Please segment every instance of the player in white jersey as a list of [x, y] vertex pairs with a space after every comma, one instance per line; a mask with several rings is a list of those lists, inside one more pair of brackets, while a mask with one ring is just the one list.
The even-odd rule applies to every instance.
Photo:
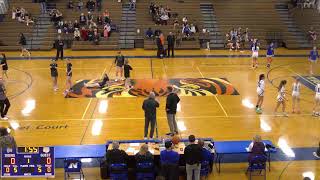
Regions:
[[292, 88], [292, 113], [293, 113], [297, 112], [299, 115], [300, 111], [300, 92], [301, 84], [298, 77], [297, 77], [295, 82], [293, 83]]
[[252, 68], [254, 69], [258, 67], [258, 63], [257, 59], [258, 61], [259, 51], [259, 47], [257, 43], [257, 42], [253, 44], [252, 49]]
[[261, 107], [263, 102], [265, 89], [265, 83], [264, 78], [265, 80], [265, 76], [264, 74], [260, 74], [258, 83], [257, 88], [257, 92], [258, 98], [256, 106], [256, 111], [258, 114], [262, 113], [262, 109]]
[[285, 90], [285, 86], [287, 82], [286, 80], [282, 80], [279, 85], [278, 89], [277, 104], [274, 112], [275, 112], [276, 115], [278, 109], [281, 104], [282, 106], [282, 112], [283, 116], [288, 117], [288, 116], [285, 110], [286, 108], [286, 101], [285, 103], [286, 99], [285, 97], [286, 93]]
[[314, 116], [318, 116], [320, 115], [319, 112], [320, 107], [319, 109], [320, 103], [320, 84], [318, 83], [315, 88], [315, 93], [316, 91], [315, 96], [315, 104], [313, 110], [313, 114]]

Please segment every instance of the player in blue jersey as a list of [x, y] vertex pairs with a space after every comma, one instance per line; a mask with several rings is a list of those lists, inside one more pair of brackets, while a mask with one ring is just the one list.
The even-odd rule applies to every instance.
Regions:
[[314, 46], [312, 50], [311, 49], [309, 57], [310, 65], [310, 74], [313, 74], [313, 70], [315, 65], [316, 64], [319, 57], [319, 55], [316, 47]]
[[274, 44], [272, 41], [271, 43], [268, 47], [266, 56], [267, 58], [267, 68], [270, 68], [271, 63], [273, 59], [271, 58], [274, 57]]

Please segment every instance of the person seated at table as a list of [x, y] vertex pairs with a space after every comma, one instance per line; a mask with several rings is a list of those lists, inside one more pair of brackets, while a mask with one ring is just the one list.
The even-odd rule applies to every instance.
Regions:
[[104, 74], [104, 76], [101, 82], [99, 82], [96, 80], [92, 82], [84, 83], [84, 86], [90, 88], [99, 87], [97, 88], [102, 88], [106, 85], [107, 85], [108, 80], [109, 82], [109, 78], [107, 74]]
[[107, 151], [105, 156], [106, 162], [108, 166], [112, 164], [127, 164], [128, 162], [128, 155], [124, 150], [120, 150], [119, 147], [120, 147], [119, 142], [113, 141], [112, 144], [112, 149]]
[[252, 143], [249, 145], [248, 149], [250, 153], [248, 159], [249, 162], [251, 162], [251, 161], [255, 156], [260, 155], [266, 155], [265, 150], [265, 144], [263, 143], [260, 135], [256, 135], [253, 139]]
[[148, 150], [148, 144], [143, 144], [140, 148], [139, 152], [135, 155], [136, 164], [137, 163], [152, 162], [153, 162], [154, 156], [153, 158], [153, 154]]
[[179, 178], [179, 155], [177, 152], [173, 151], [173, 145], [171, 141], [167, 141], [166, 143], [165, 141], [165, 147], [166, 149], [160, 152], [161, 171], [161, 176], [165, 177], [163, 178], [165, 179], [178, 180]]
[[319, 147], [318, 147], [316, 152], [313, 153], [313, 154], [315, 157], [320, 159], [320, 141], [319, 143]]
[[147, 31], [146, 32], [146, 36], [147, 38], [151, 38], [155, 35], [154, 34], [151, 28], [149, 27]]
[[202, 162], [204, 161], [208, 161], [209, 163], [209, 169], [210, 171], [208, 172], [212, 172], [212, 168], [214, 160], [214, 156], [210, 151], [205, 148], [204, 147], [204, 141], [201, 139], [198, 140], [198, 144], [202, 149]]

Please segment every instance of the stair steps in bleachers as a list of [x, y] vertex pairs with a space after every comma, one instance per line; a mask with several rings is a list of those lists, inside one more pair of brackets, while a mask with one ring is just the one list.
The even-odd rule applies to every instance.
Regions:
[[210, 48], [215, 49], [219, 49], [224, 48], [224, 38], [222, 34], [219, 29], [214, 10], [213, 5], [212, 3], [200, 3], [200, 8], [202, 16], [203, 26], [205, 29], [209, 30], [210, 38]]
[[122, 3], [122, 15], [121, 22], [119, 28], [120, 29], [119, 34], [119, 48], [122, 49], [133, 49], [134, 47], [134, 41], [136, 34], [136, 13], [135, 9], [130, 9], [130, 5], [128, 3], [124, 3], [123, 5]]
[[311, 45], [308, 41], [305, 33], [299, 28], [295, 22], [294, 18], [292, 16], [289, 12], [288, 5], [285, 3], [277, 3], [275, 7], [283, 23], [287, 26], [288, 30], [295, 38], [299, 45], [299, 48], [310, 48], [311, 46]]
[[49, 50], [51, 41], [49, 40], [48, 39], [48, 29], [52, 26], [51, 24], [49, 15], [45, 13], [42, 13], [38, 18], [35, 25], [34, 26], [32, 34], [32, 38], [29, 39], [27, 44], [29, 44], [29, 48], [32, 50]]

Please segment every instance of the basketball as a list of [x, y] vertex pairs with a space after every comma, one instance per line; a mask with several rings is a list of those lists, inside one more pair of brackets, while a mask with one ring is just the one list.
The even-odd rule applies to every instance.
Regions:
[[173, 145], [177, 145], [180, 141], [180, 138], [176, 135], [174, 136], [173, 136], [171, 140], [173, 144]]

